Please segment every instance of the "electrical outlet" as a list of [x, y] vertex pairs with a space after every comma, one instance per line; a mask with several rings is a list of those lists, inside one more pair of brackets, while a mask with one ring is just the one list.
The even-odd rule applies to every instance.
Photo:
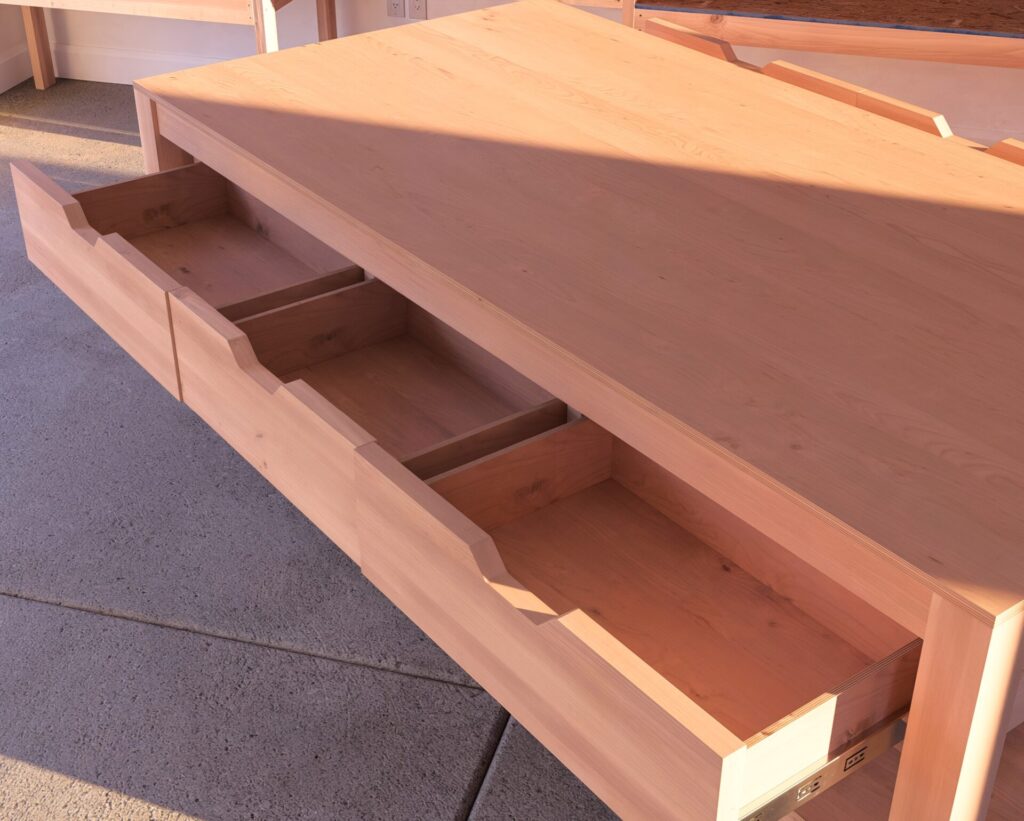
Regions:
[[408, 0], [408, 17], [414, 19], [427, 19], [427, 0]]
[[405, 18], [405, 0], [386, 0], [387, 4], [387, 15], [390, 17], [394, 17]]

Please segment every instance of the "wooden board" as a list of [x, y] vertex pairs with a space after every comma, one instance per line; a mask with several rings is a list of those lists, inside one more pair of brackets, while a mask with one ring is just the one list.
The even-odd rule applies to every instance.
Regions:
[[[141, 83], [158, 100], [162, 134], [248, 185], [265, 201], [539, 383], [681, 476], [709, 497], [916, 632], [923, 633], [932, 591], [938, 590], [984, 620], [1019, 606], [1024, 596], [1024, 520], [1024, 438], [1017, 421], [1024, 296], [1018, 262], [1024, 253], [1024, 169], [880, 117], [553, 3], [525, 2], [282, 54], [190, 70]], [[429, 65], [408, 83], [392, 83], [392, 68]]]
[[948, 0], [901, 0], [897, 4], [886, 0], [683, 0], [644, 0], [643, 6], [674, 8], [682, 7], [712, 15], [737, 15], [754, 17], [822, 19], [861, 24], [884, 24], [892, 26], [968, 30], [1024, 35], [1024, 7], [1015, 0], [987, 0], [983, 3], [967, 3]]
[[[252, 0], [33, 0], [32, 6], [45, 8], [179, 19], [197, 21], [253, 25]], [[0, 0], [0, 4], [23, 5], [15, 0]]]
[[[645, 19], [665, 18], [706, 35], [724, 39], [735, 46], [741, 46], [858, 55], [864, 56], [1018, 68], [1024, 66], [1024, 38], [1015, 36], [997, 36], [973, 33], [955, 33], [934, 29], [920, 29], [895, 26], [852, 25], [834, 21], [822, 22], [815, 19], [755, 16], [743, 14], [717, 14], [699, 4], [641, 2], [632, 10], [627, 1], [624, 11], [626, 22], [638, 25]], [[902, 3], [892, 3], [887, 6], [898, 11]]]
[[28, 257], [71, 299], [150, 374], [175, 397], [181, 397], [167, 298], [168, 291], [178, 286], [175, 281], [118, 235], [102, 235], [88, 223], [82, 204], [28, 162], [14, 162], [11, 169]]

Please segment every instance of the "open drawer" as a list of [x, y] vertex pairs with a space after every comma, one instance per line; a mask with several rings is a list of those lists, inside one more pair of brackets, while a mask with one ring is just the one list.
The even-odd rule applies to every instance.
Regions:
[[437, 471], [468, 461], [566, 421], [564, 404], [421, 310], [357, 266], [201, 163], [71, 196], [29, 163], [12, 167], [29, 257], [146, 369], [201, 416], [335, 542], [359, 561], [354, 522], [353, 458], [356, 446], [377, 440], [419, 472]]
[[357, 562], [361, 561], [361, 548], [356, 535], [354, 449], [375, 442], [423, 475], [451, 468], [566, 422], [566, 405], [399, 295], [380, 280], [371, 278], [232, 322], [191, 289], [179, 289], [169, 295], [182, 398]]
[[420, 479], [373, 443], [359, 448], [359, 525], [365, 573], [620, 813], [641, 818], [772, 818], [822, 790], [835, 777], [821, 772], [836, 755], [847, 772], [895, 742], [894, 734], [871, 736], [909, 706], [920, 650], [917, 639], [589, 420], [578, 419], [478, 460]]
[[199, 164], [72, 196], [28, 165], [15, 166], [16, 188], [30, 257], [133, 356], [204, 419], [363, 568], [365, 574], [622, 815], [643, 818], [767, 819], [795, 793], [810, 799], [825, 786], [822, 768], [838, 755], [841, 768], [855, 772], [877, 745], [873, 731], [907, 710], [916, 673], [920, 641], [593, 422], [571, 412], [557, 398], [204, 166]]
[[28, 162], [11, 164], [28, 257], [77, 304], [169, 391], [179, 396], [166, 294], [177, 287], [188, 286], [228, 317], [239, 317], [363, 279], [362, 270], [204, 165], [197, 164], [71, 195]]

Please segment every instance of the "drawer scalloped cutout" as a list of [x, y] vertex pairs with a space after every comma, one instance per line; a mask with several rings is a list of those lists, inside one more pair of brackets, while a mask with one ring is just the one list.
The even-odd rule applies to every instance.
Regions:
[[14, 162], [11, 169], [29, 258], [59, 287], [168, 390], [179, 396], [168, 313], [167, 292], [182, 285], [193, 288], [228, 317], [239, 317], [363, 279], [362, 270], [202, 164], [197, 164], [71, 195], [28, 162]]
[[[878, 723], [908, 708], [916, 674], [921, 642], [590, 421], [578, 420], [423, 481], [373, 443], [358, 448], [357, 511], [364, 572], [568, 765], [638, 817], [736, 818], [788, 779], [818, 764]], [[642, 795], [627, 788], [631, 782], [647, 784]]]
[[453, 467], [566, 422], [565, 405], [405, 299], [379, 280], [370, 279], [232, 322], [188, 288], [173, 291], [170, 301], [183, 400], [358, 563], [361, 557], [354, 526], [354, 448], [375, 440], [423, 476]]

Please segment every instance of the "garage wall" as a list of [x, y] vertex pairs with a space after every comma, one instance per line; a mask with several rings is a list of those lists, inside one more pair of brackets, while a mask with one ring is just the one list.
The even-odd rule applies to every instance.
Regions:
[[[255, 53], [255, 34], [251, 27], [92, 13], [49, 10], [47, 16], [58, 76], [87, 80], [125, 83], [137, 78]], [[338, 0], [339, 26], [342, 33], [356, 33], [402, 24], [407, 21], [386, 16], [384, 0]], [[315, 0], [294, 0], [279, 12], [279, 33], [282, 47], [298, 45], [316, 40]], [[0, 6], [0, 60], [5, 46], [12, 51], [19, 51], [23, 61], [25, 52], [19, 12], [15, 8]], [[495, 4], [486, 0], [434, 0], [428, 7], [432, 17]], [[9, 78], [19, 73], [12, 68], [8, 76], [0, 75], [0, 91], [24, 79], [30, 69], [27, 62], [19, 63], [20, 75], [13, 81]]]
[[0, 5], [0, 92], [20, 82], [31, 74], [31, 70], [22, 25], [20, 12], [18, 8], [6, 5]]

